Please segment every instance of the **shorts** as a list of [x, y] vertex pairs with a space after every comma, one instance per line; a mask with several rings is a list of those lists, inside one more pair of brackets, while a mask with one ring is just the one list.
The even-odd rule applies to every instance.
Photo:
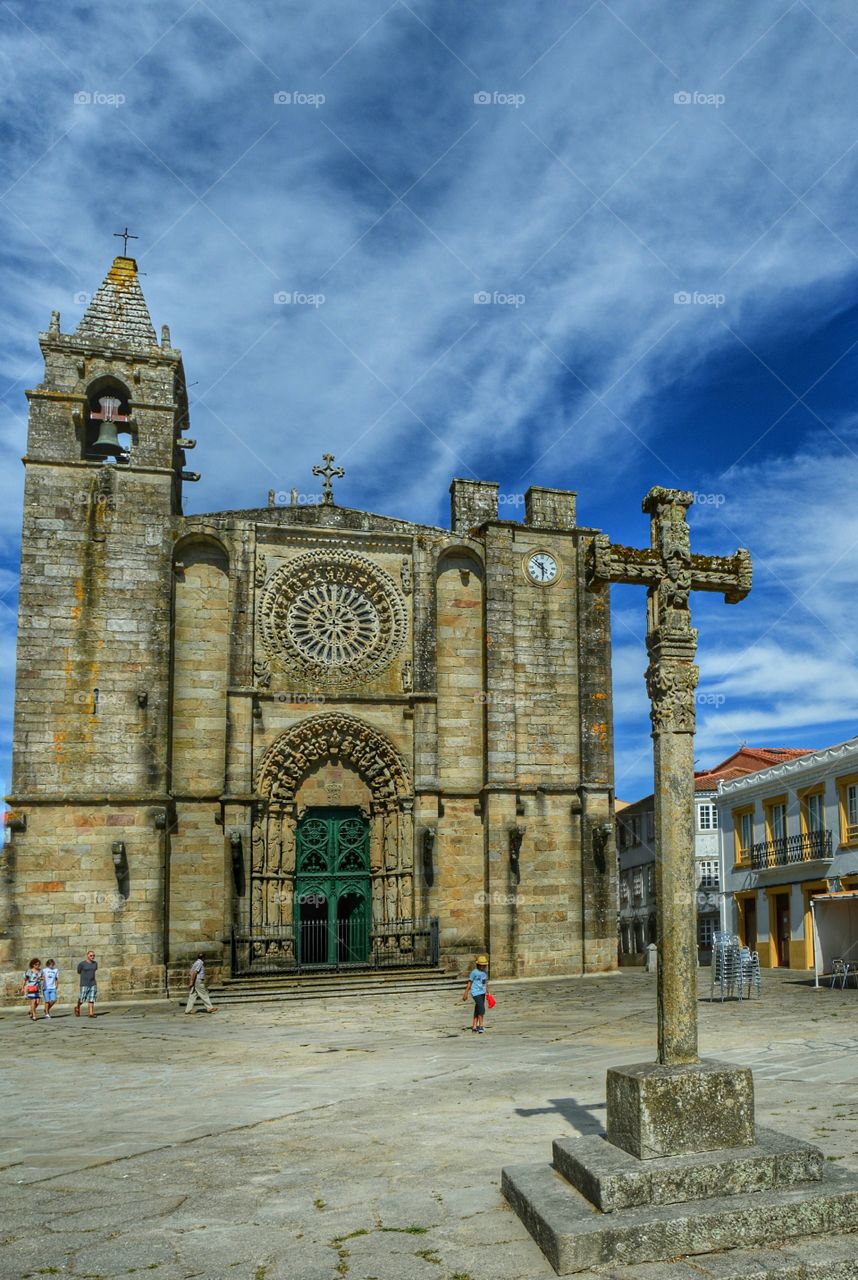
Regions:
[[472, 996], [475, 1005], [474, 1012], [475, 1017], [482, 1017], [485, 1013], [485, 994]]
[[46, 1003], [55, 1003], [57, 998], [57, 988], [45, 988], [43, 994], [43, 998]]
[[90, 986], [80, 987], [79, 1004], [94, 1002], [96, 1001], [97, 989], [95, 985]]

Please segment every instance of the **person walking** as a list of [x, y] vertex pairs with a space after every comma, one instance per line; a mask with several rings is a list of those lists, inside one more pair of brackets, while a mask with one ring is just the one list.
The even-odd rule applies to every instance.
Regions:
[[45, 1018], [51, 1019], [51, 1010], [57, 999], [57, 990], [59, 971], [51, 957], [42, 971], [43, 975], [43, 997], [45, 1009]]
[[474, 968], [468, 976], [468, 981], [462, 998], [464, 1002], [470, 994], [474, 1001], [474, 1012], [471, 1030], [475, 1033], [484, 1034], [484, 1021], [486, 998], [488, 991], [488, 981], [487, 974], [488, 958], [485, 954], [477, 956]]
[[189, 993], [185, 1013], [190, 1015], [198, 997], [203, 1003], [208, 1014], [216, 1011], [211, 1001], [205, 982], [205, 966], [202, 954], [198, 955], [191, 967]]
[[92, 1018], [96, 1016], [94, 1007], [97, 996], [96, 972], [98, 967], [93, 950], [86, 952], [86, 959], [77, 965], [77, 971], [80, 977], [80, 988], [78, 1000], [74, 1007], [74, 1015], [80, 1017], [82, 1003], [86, 1003], [88, 1007], [88, 1016]]
[[23, 976], [21, 987], [21, 991], [26, 997], [30, 1020], [36, 1021], [36, 1014], [42, 991], [42, 984], [43, 980], [39, 958], [32, 958], [29, 963], [29, 967]]

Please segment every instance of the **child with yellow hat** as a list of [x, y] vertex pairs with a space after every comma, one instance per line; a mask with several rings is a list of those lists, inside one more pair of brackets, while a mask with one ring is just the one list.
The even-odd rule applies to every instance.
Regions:
[[464, 1002], [470, 994], [474, 1001], [474, 1012], [471, 1030], [475, 1033], [483, 1034], [486, 999], [488, 992], [488, 980], [487, 975], [488, 957], [484, 954], [476, 956], [475, 967], [468, 976], [468, 981], [462, 998]]

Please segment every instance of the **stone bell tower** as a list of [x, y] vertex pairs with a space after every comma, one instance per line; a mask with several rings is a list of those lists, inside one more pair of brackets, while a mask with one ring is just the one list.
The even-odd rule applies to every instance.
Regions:
[[132, 966], [142, 990], [163, 986], [166, 841], [170, 817], [167, 796], [171, 605], [171, 551], [183, 480], [198, 478], [184, 469], [188, 408], [181, 356], [164, 326], [159, 344], [140, 286], [135, 259], [116, 257], [74, 334], [62, 333], [57, 311], [39, 339], [45, 362], [44, 381], [31, 392], [25, 478], [11, 807], [13, 886], [0, 962], [18, 967], [32, 955], [53, 954], [62, 969], [91, 945], [119, 987]]

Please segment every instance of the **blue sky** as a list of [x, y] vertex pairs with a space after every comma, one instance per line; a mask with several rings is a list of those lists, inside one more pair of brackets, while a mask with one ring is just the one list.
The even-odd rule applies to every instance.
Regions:
[[[4, 779], [8, 779], [16, 579], [26, 408], [22, 390], [41, 380], [36, 334], [56, 307], [73, 330], [119, 244], [112, 233], [129, 224], [154, 324], [168, 323], [186, 362], [201, 483], [187, 489], [189, 511], [265, 504], [268, 489], [313, 492], [311, 470], [324, 446], [348, 469], [336, 492], [344, 504], [445, 524], [452, 475], [496, 479], [509, 500], [536, 483], [577, 489], [580, 520], [638, 545], [649, 537], [639, 500], [653, 483], [681, 486], [701, 495], [691, 514], [696, 549], [724, 553], [746, 544], [754, 556], [755, 589], [741, 606], [695, 597], [701, 671], [697, 758], [710, 766], [740, 743], [821, 746], [855, 734], [858, 696], [856, 343], [858, 11], [846, 2], [767, 0], [729, 7], [591, 0], [514, 5], [507, 0], [332, 0], [315, 6], [218, 0], [138, 6], [3, 4], [3, 305], [0, 420], [0, 642]], [[644, 688], [644, 594], [614, 589], [617, 794], [631, 800], [651, 789], [651, 753]]]

